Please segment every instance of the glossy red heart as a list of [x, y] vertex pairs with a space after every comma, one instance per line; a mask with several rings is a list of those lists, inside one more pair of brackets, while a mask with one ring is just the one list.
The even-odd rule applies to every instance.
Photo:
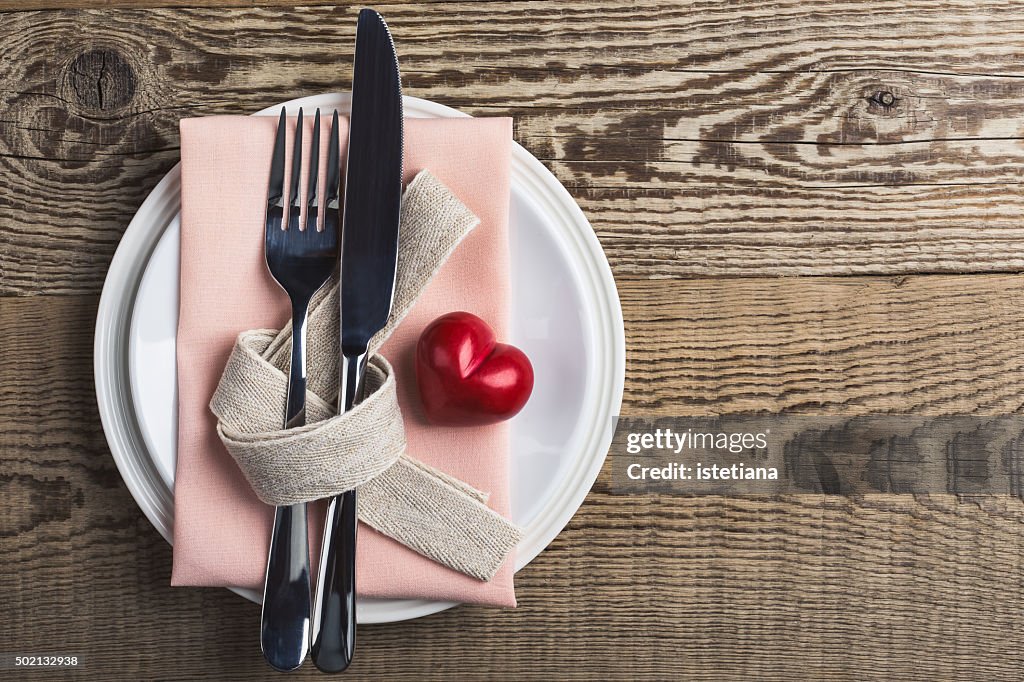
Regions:
[[453, 312], [438, 318], [423, 331], [417, 344], [416, 367], [419, 390], [426, 416], [434, 423], [449, 425], [479, 425], [496, 423], [510, 418], [519, 412], [530, 397], [534, 381], [532, 365], [524, 353], [516, 347], [496, 342], [495, 333], [483, 319], [466, 312]]

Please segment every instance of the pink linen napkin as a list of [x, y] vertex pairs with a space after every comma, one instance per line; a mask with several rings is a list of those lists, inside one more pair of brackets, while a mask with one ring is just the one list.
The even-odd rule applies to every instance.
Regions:
[[[182, 190], [180, 297], [177, 355], [179, 413], [172, 584], [261, 588], [273, 510], [259, 501], [218, 439], [208, 405], [238, 332], [256, 328], [281, 328], [290, 316], [287, 298], [268, 273], [263, 254], [263, 224], [267, 180], [277, 117], [231, 117], [188, 118], [181, 121]], [[509, 517], [508, 425], [473, 428], [439, 427], [425, 422], [416, 389], [413, 356], [419, 334], [434, 318], [457, 309], [474, 313], [491, 323], [499, 337], [507, 335], [509, 308], [508, 203], [512, 121], [503, 119], [406, 119], [405, 181], [427, 168], [481, 219], [481, 224], [461, 244], [381, 351], [395, 369], [411, 455], [490, 494], [488, 505]], [[511, 556], [490, 583], [481, 582], [435, 563], [361, 523], [358, 538], [357, 585], [361, 596], [446, 600], [515, 607]], [[314, 572], [322, 525], [322, 505], [311, 505], [311, 539]], [[312, 128], [311, 116], [306, 118], [306, 160]], [[347, 125], [342, 120], [342, 146], [347, 142]], [[326, 139], [330, 118], [326, 116], [322, 136]]]

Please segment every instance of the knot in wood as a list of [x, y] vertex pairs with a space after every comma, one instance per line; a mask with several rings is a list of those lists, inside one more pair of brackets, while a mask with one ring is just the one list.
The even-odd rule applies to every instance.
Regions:
[[134, 95], [136, 88], [136, 76], [129, 62], [116, 50], [105, 48], [85, 51], [70, 62], [67, 71], [67, 77], [78, 103], [87, 108], [102, 111], [107, 111], [119, 108], [129, 103]]
[[889, 108], [893, 106], [897, 103], [897, 99], [894, 93], [890, 91], [879, 91], [870, 96], [870, 101], [882, 107]]

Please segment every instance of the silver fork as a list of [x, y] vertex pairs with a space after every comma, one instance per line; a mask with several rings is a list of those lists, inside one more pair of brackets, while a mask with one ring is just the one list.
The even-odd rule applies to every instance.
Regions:
[[[306, 332], [308, 308], [312, 297], [328, 280], [336, 267], [338, 255], [340, 167], [338, 146], [338, 113], [334, 113], [328, 154], [323, 229], [317, 230], [320, 210], [318, 198], [320, 128], [320, 110], [316, 112], [308, 178], [305, 229], [300, 231], [301, 209], [299, 186], [302, 158], [303, 113], [299, 110], [294, 138], [288, 204], [284, 203], [286, 112], [282, 107], [271, 164], [265, 227], [265, 248], [267, 265], [273, 277], [290, 298], [292, 309], [292, 343], [285, 429], [305, 425], [306, 377]], [[264, 657], [276, 669], [286, 671], [299, 668], [308, 652], [310, 617], [310, 568], [305, 504], [277, 507], [269, 548], [261, 622], [261, 644]]]

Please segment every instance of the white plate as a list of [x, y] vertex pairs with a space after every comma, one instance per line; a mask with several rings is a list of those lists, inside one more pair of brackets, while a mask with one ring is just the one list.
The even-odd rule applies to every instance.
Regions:
[[[620, 407], [624, 379], [625, 345], [620, 305], [610, 268], [586, 218], [556, 178], [520, 145], [513, 146], [510, 230], [513, 301], [511, 340], [530, 356], [537, 376], [533, 397], [512, 424], [511, 486], [513, 519], [524, 528], [524, 538], [518, 548], [516, 571], [526, 565], [552, 541], [578, 509], [601, 469], [612, 435], [613, 419]], [[107, 275], [98, 312], [95, 339], [95, 378], [102, 425], [119, 471], [143, 512], [169, 542], [172, 538], [176, 422], [175, 339], [177, 313], [180, 166], [176, 167], [153, 189], [126, 230]], [[423, 616], [455, 605], [449, 601], [360, 599], [359, 623], [390, 622]], [[466, 114], [426, 100], [404, 97], [406, 117], [460, 117]], [[286, 102], [288, 108], [348, 110], [348, 94], [325, 94]], [[257, 115], [277, 115], [280, 105], [259, 111]], [[248, 590], [234, 590], [256, 602], [260, 595]]]

